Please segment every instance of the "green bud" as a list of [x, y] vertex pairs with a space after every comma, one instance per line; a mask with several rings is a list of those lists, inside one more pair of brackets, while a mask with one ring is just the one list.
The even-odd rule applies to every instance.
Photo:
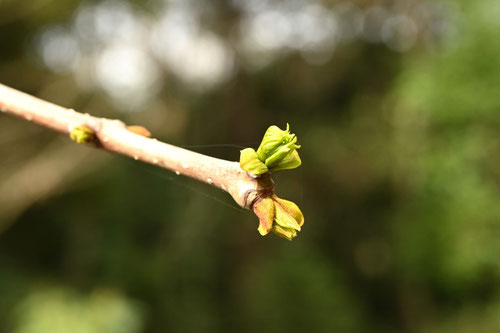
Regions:
[[300, 145], [296, 145], [297, 137], [289, 131], [288, 123], [286, 130], [282, 130], [276, 126], [270, 126], [266, 132], [260, 145], [257, 151], [250, 148], [245, 149], [241, 151], [240, 162], [241, 168], [251, 173], [258, 175], [271, 171], [275, 171], [295, 168], [301, 165], [301, 160], [296, 149], [300, 148]]
[[254, 149], [250, 148], [246, 148], [240, 152], [240, 167], [244, 170], [257, 175], [263, 174], [268, 172], [268, 168], [264, 163], [260, 161]]
[[82, 124], [84, 125], [74, 126], [70, 133], [70, 138], [74, 141], [80, 144], [85, 144], [90, 143], [95, 141], [96, 137], [94, 132], [88, 125]]
[[272, 126], [268, 128], [257, 151], [258, 158], [265, 163], [267, 167], [271, 169], [279, 164], [294, 151], [300, 147], [300, 145], [296, 145], [297, 137], [289, 132], [289, 124], [287, 124], [286, 130], [281, 130], [276, 126]]

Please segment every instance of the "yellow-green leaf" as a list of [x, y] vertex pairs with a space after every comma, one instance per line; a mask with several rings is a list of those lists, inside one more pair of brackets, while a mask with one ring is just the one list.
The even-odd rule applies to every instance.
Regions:
[[258, 216], [259, 220], [259, 225], [258, 229], [259, 233], [263, 236], [268, 234], [272, 230], [275, 213], [275, 207], [274, 202], [269, 196], [260, 200], [255, 203], [253, 209], [254, 213]]
[[294, 151], [283, 159], [276, 165], [270, 168], [269, 167], [270, 171], [275, 171], [289, 169], [293, 169], [299, 167], [301, 164], [301, 160], [297, 151], [295, 149]]
[[297, 236], [297, 232], [295, 229], [291, 228], [285, 228], [275, 224], [273, 227], [272, 231], [279, 236], [286, 239], [291, 240]]
[[281, 215], [284, 211], [284, 213], [295, 221], [299, 227], [298, 231], [300, 231], [300, 227], [303, 226], [304, 222], [304, 217], [301, 211], [297, 205], [293, 202], [283, 199], [280, 198], [273, 194], [272, 198], [275, 203], [277, 213], [279, 210]]
[[240, 152], [240, 167], [244, 170], [253, 174], [259, 175], [268, 172], [267, 166], [261, 161], [259, 159], [254, 149], [250, 148], [246, 148]]

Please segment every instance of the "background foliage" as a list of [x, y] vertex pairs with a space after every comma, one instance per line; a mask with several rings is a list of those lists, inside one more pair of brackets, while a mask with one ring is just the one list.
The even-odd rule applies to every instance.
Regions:
[[500, 332], [500, 242], [499, 108], [500, 64], [500, 4], [497, 0], [289, 1], [243, 0], [221, 1], [96, 1], [0, 0], [0, 82], [73, 109], [146, 126], [157, 138], [213, 156], [237, 160], [241, 147], [256, 146], [268, 125], [289, 123], [299, 138], [303, 167], [277, 176], [277, 194], [298, 203], [306, 217], [306, 225], [298, 238], [291, 243], [273, 236], [259, 237], [255, 215], [239, 209], [224, 192], [121, 157], [72, 144], [68, 139], [8, 115], [0, 115], [0, 332], [303, 332]]

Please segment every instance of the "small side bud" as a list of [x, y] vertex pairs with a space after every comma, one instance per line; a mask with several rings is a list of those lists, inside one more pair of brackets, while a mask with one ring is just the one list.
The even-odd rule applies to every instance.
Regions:
[[80, 144], [85, 144], [92, 143], [96, 141], [96, 136], [94, 131], [87, 125], [83, 124], [84, 125], [74, 126], [70, 133], [70, 138], [74, 141]]
[[132, 132], [142, 136], [150, 138], [151, 136], [151, 134], [145, 127], [133, 125], [134, 126], [127, 126], [127, 129]]

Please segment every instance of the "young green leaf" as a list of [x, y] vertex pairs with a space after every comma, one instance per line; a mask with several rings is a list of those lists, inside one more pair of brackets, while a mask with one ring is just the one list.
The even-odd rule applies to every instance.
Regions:
[[278, 164], [274, 166], [269, 169], [271, 171], [276, 171], [288, 169], [293, 169], [299, 167], [301, 164], [301, 160], [297, 151], [295, 149], [293, 152], [281, 160]]
[[268, 172], [267, 166], [261, 161], [259, 159], [254, 149], [250, 148], [246, 148], [240, 152], [240, 167], [244, 170], [253, 174], [258, 175]]

